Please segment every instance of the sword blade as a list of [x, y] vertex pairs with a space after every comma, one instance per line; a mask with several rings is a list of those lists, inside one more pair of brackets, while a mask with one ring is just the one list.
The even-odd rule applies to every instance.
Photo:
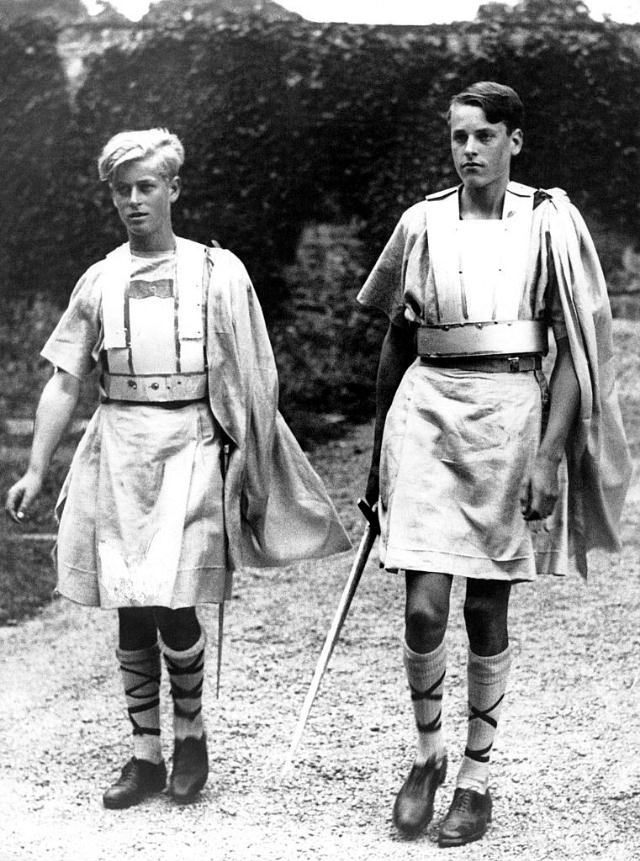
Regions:
[[348, 612], [378, 532], [376, 517], [375, 521], [359, 502], [368, 522], [366, 526], [331, 625], [325, 639], [323, 647], [292, 738], [288, 752], [283, 765], [281, 775], [285, 774], [290, 770], [294, 756], [300, 743], [311, 709]]
[[223, 649], [224, 623], [224, 600], [218, 604], [218, 629], [217, 652], [217, 666], [216, 689], [216, 699], [219, 699], [221, 676], [222, 655]]
[[[223, 531], [225, 547], [225, 562], [228, 571], [229, 560], [228, 545], [225, 511], [226, 499], [226, 480], [230, 455], [230, 447], [229, 443], [225, 443], [222, 448], [221, 457], [221, 468], [223, 480], [223, 503], [222, 507], [223, 523]], [[217, 657], [216, 694], [216, 699], [219, 699], [221, 680], [221, 675], [224, 629], [224, 597], [218, 606], [218, 624]]]

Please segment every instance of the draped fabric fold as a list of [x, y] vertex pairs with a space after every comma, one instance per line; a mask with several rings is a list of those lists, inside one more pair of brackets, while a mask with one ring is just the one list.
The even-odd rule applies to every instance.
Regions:
[[605, 281], [591, 236], [578, 210], [570, 204], [564, 193], [554, 190], [540, 215], [541, 246], [550, 250], [574, 366], [580, 387], [580, 408], [574, 431], [569, 440], [567, 450], [569, 473], [569, 537], [578, 570], [586, 578], [587, 570], [586, 552], [597, 547], [611, 551], [620, 550], [619, 522], [632, 468], [618, 401], [613, 355], [611, 314]]
[[319, 558], [350, 549], [351, 545], [320, 478], [314, 470], [278, 411], [278, 383], [275, 362], [261, 310], [245, 267], [232, 253], [221, 249], [209, 249], [210, 275], [207, 320], [207, 354], [210, 403], [213, 415], [230, 442], [230, 449], [225, 487], [225, 511], [231, 566], [272, 567], [307, 558]]

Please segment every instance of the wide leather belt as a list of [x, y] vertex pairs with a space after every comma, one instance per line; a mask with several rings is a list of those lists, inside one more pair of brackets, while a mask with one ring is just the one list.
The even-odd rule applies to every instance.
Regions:
[[429, 358], [503, 356], [509, 357], [546, 354], [548, 350], [547, 324], [542, 321], [522, 320], [495, 321], [419, 327], [416, 334], [417, 353], [422, 359]]
[[450, 357], [421, 357], [421, 362], [432, 366], [450, 368], [455, 368], [460, 370], [490, 373], [515, 373], [540, 370], [542, 365], [541, 357], [537, 355], [526, 355], [524, 356], [516, 356], [468, 357], [464, 356]]
[[145, 376], [135, 375], [115, 375], [104, 372], [101, 381], [105, 396], [108, 400], [127, 401], [142, 403], [153, 403], [202, 400], [207, 394], [207, 374], [180, 374]]
[[146, 401], [119, 400], [111, 398], [104, 398], [101, 402], [106, 404], [115, 403], [120, 403], [135, 406], [151, 406], [160, 408], [166, 410], [178, 410], [196, 403], [206, 403], [206, 399], [175, 401], [167, 401], [163, 402], [157, 401], [152, 402]]

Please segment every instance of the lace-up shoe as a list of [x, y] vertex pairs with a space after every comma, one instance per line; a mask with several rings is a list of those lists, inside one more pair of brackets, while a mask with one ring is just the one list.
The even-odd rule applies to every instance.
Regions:
[[408, 837], [416, 836], [428, 825], [432, 818], [435, 793], [437, 789], [445, 780], [447, 768], [447, 759], [446, 755], [438, 765], [432, 756], [423, 765], [414, 764], [407, 778], [397, 795], [393, 810], [393, 820], [396, 827], [401, 834]]
[[165, 788], [167, 772], [164, 760], [157, 764], [133, 757], [125, 764], [117, 781], [103, 793], [103, 803], [106, 808], [113, 809], [123, 809], [135, 805], [148, 796], [159, 793]]
[[183, 740], [176, 739], [174, 744], [173, 765], [169, 788], [169, 792], [175, 801], [182, 804], [189, 803], [205, 785], [208, 775], [208, 758], [205, 733], [200, 738], [188, 737]]
[[467, 788], [457, 788], [448, 812], [440, 827], [438, 838], [438, 846], [443, 847], [459, 846], [480, 839], [486, 831], [492, 816], [492, 802], [489, 790], [483, 794]]

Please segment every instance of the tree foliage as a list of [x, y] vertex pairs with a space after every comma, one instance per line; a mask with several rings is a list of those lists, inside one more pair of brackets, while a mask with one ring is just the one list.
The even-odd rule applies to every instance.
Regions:
[[[271, 321], [285, 320], [277, 340], [286, 351], [288, 329], [286, 268], [292, 263], [301, 230], [308, 222], [358, 220], [372, 263], [402, 210], [430, 192], [456, 181], [450, 159], [446, 114], [450, 97], [474, 80], [492, 79], [511, 84], [522, 94], [526, 105], [525, 147], [515, 166], [515, 178], [541, 186], [565, 188], [576, 203], [607, 224], [639, 232], [640, 68], [637, 49], [620, 26], [586, 20], [581, 3], [561, 4], [576, 13], [560, 27], [551, 16], [527, 27], [521, 16], [536, 11], [534, 0], [513, 11], [522, 19], [514, 25], [511, 15], [458, 25], [455, 31], [440, 27], [405, 30], [230, 16], [143, 28], [136, 43], [95, 56], [71, 111], [55, 47], [55, 28], [42, 22], [0, 30], [0, 62], [6, 74], [0, 84], [0, 151], [6, 179], [0, 190], [3, 243], [0, 247], [1, 289], [33, 295], [44, 288], [63, 302], [81, 271], [124, 238], [106, 189], [97, 182], [95, 160], [105, 139], [121, 129], [166, 125], [183, 137], [187, 152], [183, 194], [176, 210], [176, 231], [205, 242], [212, 238], [239, 254], [249, 268]], [[352, 354], [370, 348], [345, 311], [342, 332]], [[354, 290], [342, 299], [351, 307]]]
[[173, 25], [187, 21], [192, 22], [209, 23], [223, 15], [231, 13], [238, 15], [247, 15], [258, 13], [266, 20], [301, 20], [300, 16], [290, 11], [273, 0], [155, 0], [142, 20], [143, 24], [148, 26]]
[[19, 22], [23, 23], [40, 19], [49, 19], [57, 24], [62, 26], [89, 18], [87, 10], [81, 0], [0, 0], [0, 20], [4, 27]]
[[34, 293], [41, 289], [62, 292], [62, 279], [67, 277], [67, 268], [57, 269], [59, 258], [66, 250], [67, 232], [59, 213], [53, 186], [54, 177], [64, 171], [65, 134], [71, 123], [71, 112], [65, 88], [65, 81], [56, 51], [56, 29], [51, 21], [33, 21], [0, 31], [0, 54], [3, 74], [0, 78], [0, 162], [3, 166], [3, 180], [0, 186], [0, 288], [5, 295], [12, 292]]
[[513, 15], [515, 19], [521, 18], [535, 21], [580, 22], [590, 17], [589, 6], [580, 0], [522, 0], [513, 7]]

